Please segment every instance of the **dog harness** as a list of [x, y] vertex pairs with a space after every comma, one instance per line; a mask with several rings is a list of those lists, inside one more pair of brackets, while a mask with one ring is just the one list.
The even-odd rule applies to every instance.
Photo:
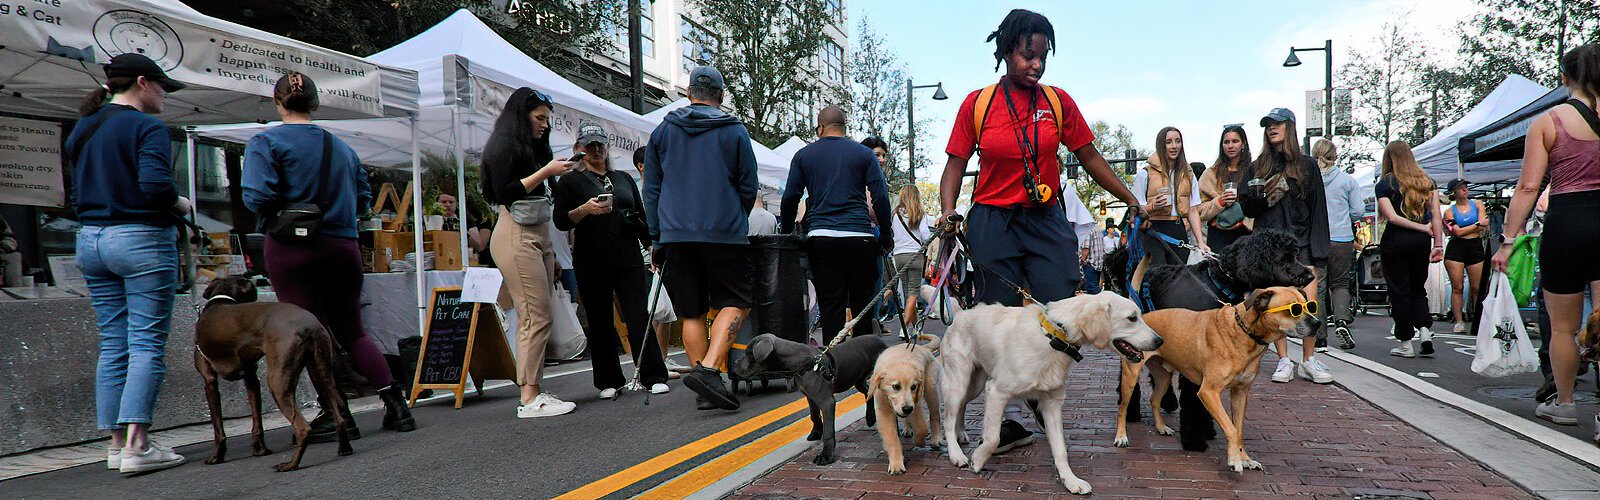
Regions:
[[1081, 362], [1083, 357], [1078, 347], [1068, 341], [1067, 334], [1060, 326], [1049, 320], [1045, 314], [1041, 313], [1039, 316], [1039, 325], [1043, 330], [1053, 349], [1066, 354], [1076, 362]]
[[1238, 311], [1238, 306], [1234, 306], [1233, 309], [1234, 317], [1238, 326], [1243, 330], [1250, 339], [1260, 346], [1264, 346], [1268, 343], [1254, 334], [1252, 329], [1245, 323]]

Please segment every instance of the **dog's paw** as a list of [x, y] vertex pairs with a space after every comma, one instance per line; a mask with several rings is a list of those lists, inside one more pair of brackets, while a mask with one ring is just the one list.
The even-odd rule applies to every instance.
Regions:
[[1236, 473], [1242, 473], [1247, 469], [1260, 469], [1260, 463], [1252, 460], [1230, 460], [1228, 464], [1231, 469]]
[[292, 471], [298, 469], [298, 465], [291, 462], [286, 462], [278, 464], [273, 468], [277, 472], [285, 472]]
[[1158, 434], [1164, 436], [1171, 436], [1175, 434], [1175, 430], [1170, 427], [1166, 426], [1161, 426], [1157, 428]]
[[964, 456], [960, 456], [953, 453], [949, 456], [951, 464], [958, 468], [965, 468], [969, 463], [968, 458]]
[[887, 474], [891, 476], [901, 475], [905, 473], [906, 468], [903, 462], [899, 463], [890, 463], [887, 469]]
[[1114, 447], [1126, 448], [1130, 446], [1130, 441], [1128, 437], [1124, 436], [1120, 436], [1115, 439], [1113, 443]]
[[274, 453], [269, 449], [264, 446], [253, 447], [253, 456], [265, 456]]
[[911, 438], [914, 434], [914, 430], [908, 426], [899, 430], [899, 435], [903, 438]]
[[204, 463], [208, 465], [214, 465], [223, 463], [226, 461], [225, 457], [221, 454], [214, 454], [206, 459]]
[[816, 456], [812, 462], [814, 465], [823, 466], [829, 465], [837, 461], [836, 457], [820, 454]]
[[1064, 477], [1059, 479], [1070, 493], [1081, 495], [1087, 495], [1092, 493], [1092, 488], [1089, 483], [1076, 477]]
[[1247, 459], [1240, 461], [1244, 469], [1251, 470], [1262, 470], [1262, 465], [1258, 461]]
[[814, 431], [807, 435], [806, 440], [809, 441], [819, 441], [821, 436], [819, 431]]
[[349, 447], [345, 447], [338, 450], [337, 454], [340, 456], [349, 456], [353, 454], [353, 449]]

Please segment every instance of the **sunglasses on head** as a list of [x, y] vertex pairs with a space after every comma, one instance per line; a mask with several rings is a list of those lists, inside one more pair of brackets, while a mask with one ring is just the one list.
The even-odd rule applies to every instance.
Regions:
[[1243, 123], [1235, 123], [1231, 124], [1227, 124], [1223, 126], [1223, 130], [1226, 131], [1232, 129], [1238, 129], [1242, 130], [1244, 125]]
[[1296, 302], [1269, 309], [1264, 312], [1268, 314], [1285, 310], [1289, 311], [1291, 317], [1298, 318], [1306, 314], [1314, 315], [1318, 314], [1319, 306], [1317, 300], [1309, 300], [1305, 302]]

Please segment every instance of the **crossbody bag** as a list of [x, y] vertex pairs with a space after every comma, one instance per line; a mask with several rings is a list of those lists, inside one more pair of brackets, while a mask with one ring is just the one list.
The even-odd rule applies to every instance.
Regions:
[[[325, 211], [324, 207], [331, 202], [331, 192], [335, 191], [332, 185], [331, 158], [333, 150], [332, 134], [323, 129], [324, 137], [320, 170], [325, 177], [314, 203], [286, 203], [269, 217], [263, 227], [265, 233], [278, 240], [288, 242], [305, 242], [316, 238], [320, 233]], [[285, 179], [286, 175], [281, 164], [277, 166], [280, 180]]]
[[511, 203], [508, 209], [513, 221], [520, 225], [527, 226], [538, 226], [551, 222], [554, 204], [550, 194], [548, 179], [540, 183], [543, 189], [541, 194], [529, 196]]

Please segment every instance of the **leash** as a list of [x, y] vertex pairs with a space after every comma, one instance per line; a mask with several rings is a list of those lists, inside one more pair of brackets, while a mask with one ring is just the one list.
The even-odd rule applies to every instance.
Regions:
[[[877, 316], [865, 312], [875, 310], [882, 300], [898, 283], [893, 280], [885, 280], [886, 284], [873, 296], [872, 300], [853, 316], [832, 339], [828, 344], [824, 345], [813, 363], [813, 370], [823, 373], [827, 379], [832, 379], [832, 370], [831, 363], [824, 363], [829, 359], [827, 355], [830, 350], [845, 341], [855, 326], [865, 318]], [[953, 215], [950, 219], [938, 226], [938, 234], [942, 237], [956, 231], [962, 219], [959, 215]], [[908, 336], [910, 329], [903, 329], [901, 333], [902, 340], [915, 346], [916, 336]], [[918, 253], [926, 252], [927, 248], [936, 240], [933, 236], [919, 246]], [[897, 275], [912, 264], [914, 260], [894, 270]]]

